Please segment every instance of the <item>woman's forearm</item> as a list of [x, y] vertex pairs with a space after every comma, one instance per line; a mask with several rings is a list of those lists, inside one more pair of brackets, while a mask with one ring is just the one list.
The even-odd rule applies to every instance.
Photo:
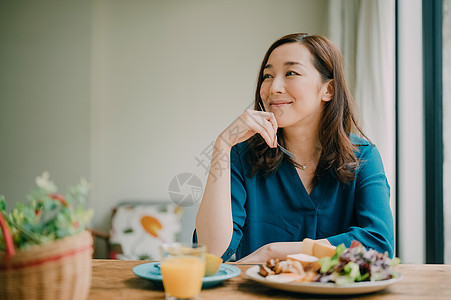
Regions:
[[222, 256], [231, 241], [233, 233], [233, 221], [231, 205], [231, 182], [230, 153], [232, 146], [245, 141], [257, 133], [261, 135], [270, 147], [277, 147], [276, 135], [277, 129], [277, 122], [273, 113], [251, 110], [247, 110], [221, 133], [215, 142], [210, 170], [201, 204], [196, 219], [196, 228], [199, 243], [206, 244], [209, 252], [218, 256]]
[[198, 242], [207, 245], [208, 252], [220, 257], [226, 250], [231, 240], [233, 232], [233, 223], [231, 205], [230, 168], [230, 152], [231, 148], [229, 144], [224, 141], [220, 136], [215, 142], [210, 169], [201, 204], [198, 211], [196, 219], [196, 227]]

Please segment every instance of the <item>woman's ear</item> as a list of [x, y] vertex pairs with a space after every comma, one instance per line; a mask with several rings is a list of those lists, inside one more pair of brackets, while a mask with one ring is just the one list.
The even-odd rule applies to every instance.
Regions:
[[326, 102], [331, 100], [333, 98], [334, 94], [334, 83], [333, 79], [331, 80], [330, 80], [326, 83], [323, 86], [323, 94], [321, 99]]

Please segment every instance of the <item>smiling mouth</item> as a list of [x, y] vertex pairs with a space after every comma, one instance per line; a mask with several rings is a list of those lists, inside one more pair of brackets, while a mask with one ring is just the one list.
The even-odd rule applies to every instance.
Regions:
[[270, 106], [273, 107], [281, 107], [292, 104], [292, 102], [290, 101], [282, 101], [284, 102], [280, 101], [282, 102], [274, 102], [270, 103]]

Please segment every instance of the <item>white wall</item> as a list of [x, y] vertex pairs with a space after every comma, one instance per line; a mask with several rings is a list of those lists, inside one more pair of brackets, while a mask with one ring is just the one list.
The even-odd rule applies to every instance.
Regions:
[[398, 99], [399, 133], [399, 218], [398, 223], [400, 235], [399, 251], [403, 263], [423, 263], [425, 259], [425, 222], [424, 217], [425, 213], [424, 200], [425, 196], [424, 171], [424, 126], [423, 103], [423, 80], [422, 25], [422, 0], [399, 0], [399, 38], [398, 42], [399, 48], [398, 77], [399, 101]]
[[26, 200], [25, 195], [34, 185], [34, 178], [47, 169], [62, 189], [77, 182], [81, 176], [90, 177], [91, 121], [90, 69], [91, 49], [91, 14], [90, 1], [1, 1], [0, 6], [0, 193], [6, 196], [8, 207]]
[[74, 183], [83, 175], [94, 184], [89, 203], [95, 209], [94, 228], [107, 230], [111, 208], [118, 202], [129, 199], [168, 200], [168, 184], [173, 177], [182, 172], [195, 173], [202, 181], [206, 180], [205, 170], [198, 166], [196, 160], [222, 129], [241, 113], [252, 101], [259, 64], [267, 48], [276, 38], [291, 32], [306, 32], [324, 34], [327, 27], [327, 1], [270, 0], [226, 1], [193, 0], [151, 1], [47, 1], [21, 1], [0, 4], [0, 79], [0, 191], [11, 203], [23, 200], [25, 194], [34, 183], [33, 178], [47, 169], [61, 188]]

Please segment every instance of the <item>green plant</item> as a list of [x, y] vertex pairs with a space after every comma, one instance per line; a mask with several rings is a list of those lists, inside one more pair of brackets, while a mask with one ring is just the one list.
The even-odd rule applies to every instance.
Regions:
[[[0, 219], [3, 217], [10, 230], [13, 244], [15, 249], [23, 249], [33, 245], [42, 244], [76, 234], [86, 229], [93, 215], [92, 209], [85, 209], [86, 197], [90, 188], [89, 184], [83, 177], [78, 185], [69, 188], [65, 195], [57, 194], [57, 187], [49, 178], [48, 172], [44, 172], [42, 175], [36, 178], [36, 183], [37, 187], [30, 192], [27, 196], [28, 200], [26, 203], [17, 203], [16, 207], [8, 214], [6, 210], [6, 202], [4, 196], [0, 196]], [[6, 251], [7, 249], [2, 233], [0, 233], [0, 251]]]

